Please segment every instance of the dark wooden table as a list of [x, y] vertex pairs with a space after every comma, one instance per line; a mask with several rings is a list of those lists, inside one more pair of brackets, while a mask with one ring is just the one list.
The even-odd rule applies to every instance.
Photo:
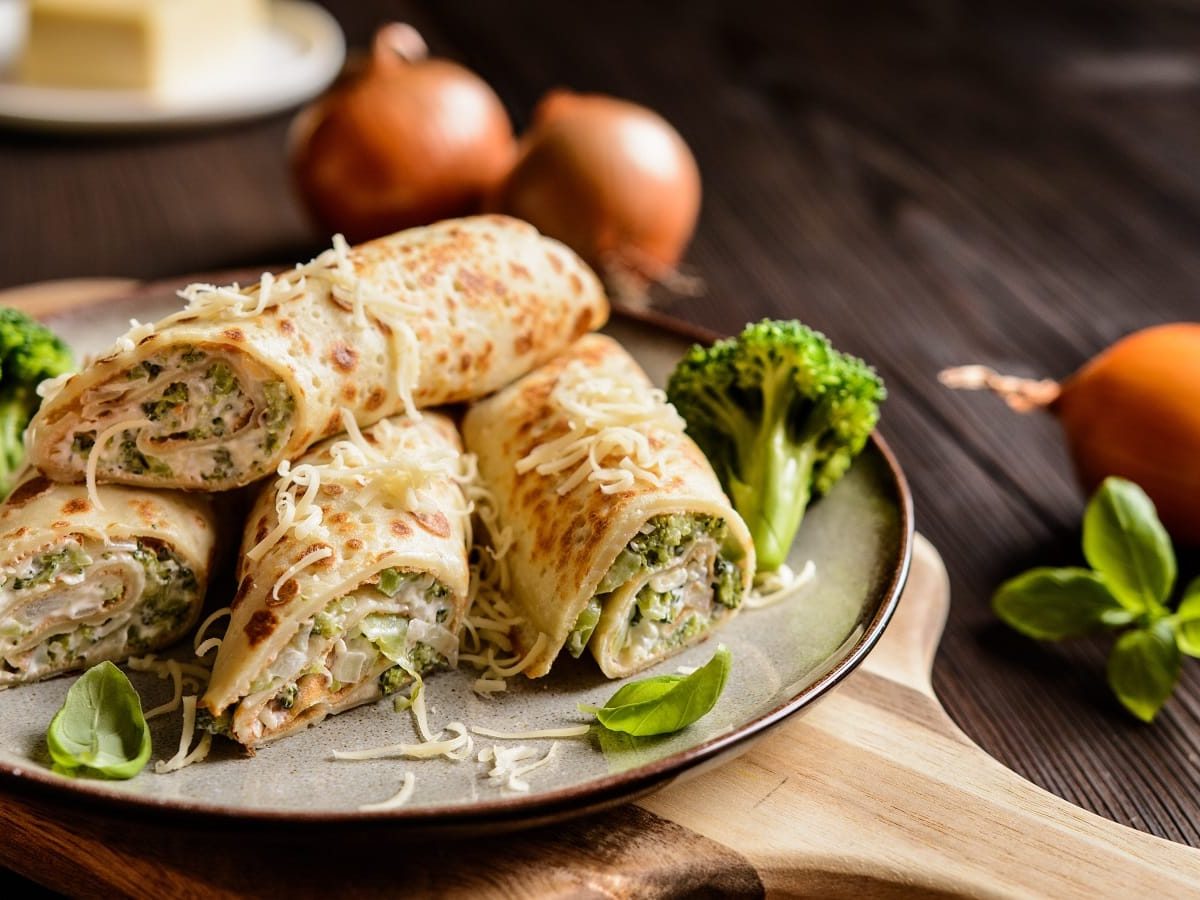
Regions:
[[[941, 549], [952, 576], [954, 601], [934, 684], [958, 723], [995, 757], [1061, 797], [1136, 828], [1200, 847], [1200, 664], [1189, 664], [1176, 697], [1150, 728], [1123, 713], [1104, 686], [1105, 641], [1039, 646], [998, 626], [987, 601], [1000, 580], [1032, 564], [1074, 561], [1082, 504], [1053, 420], [1015, 417], [992, 398], [948, 393], [934, 379], [944, 365], [981, 360], [1018, 373], [1063, 376], [1121, 335], [1152, 323], [1197, 317], [1200, 306], [1200, 8], [1158, 2], [815, 2], [774, 6], [745, 2], [435, 3], [343, 1], [329, 4], [357, 46], [387, 17], [417, 24], [437, 52], [464, 61], [493, 83], [520, 126], [542, 92], [557, 85], [627, 96], [662, 111], [691, 142], [706, 181], [702, 221], [687, 262], [709, 285], [705, 296], [666, 302], [667, 310], [729, 332], [760, 316], [799, 316], [879, 366], [892, 391], [881, 428], [898, 453], [915, 489], [919, 527]], [[282, 154], [288, 116], [216, 131], [82, 141], [0, 133], [0, 288], [43, 279], [90, 275], [167, 276], [184, 272], [306, 258], [325, 241], [307, 226], [290, 192]]]

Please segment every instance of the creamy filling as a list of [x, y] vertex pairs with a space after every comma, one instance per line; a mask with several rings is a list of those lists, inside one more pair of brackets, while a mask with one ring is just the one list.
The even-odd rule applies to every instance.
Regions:
[[[275, 452], [289, 439], [295, 403], [285, 384], [243, 355], [184, 345], [149, 357], [119, 376], [84, 393], [78, 423], [54, 451], [56, 463], [84, 470], [91, 454], [98, 451], [97, 472], [100, 478], [153, 480], [157, 478], [190, 485], [207, 486], [264, 472]], [[125, 421], [131, 426], [108, 435], [106, 431]], [[96, 440], [104, 435], [104, 446], [96, 450]]]
[[735, 560], [741, 549], [729, 541], [726, 522], [713, 516], [670, 515], [653, 518], [619, 555], [572, 628], [565, 646], [576, 657], [584, 651], [605, 607], [611, 604], [617, 611], [628, 610], [623, 616], [624, 628], [612, 641], [617, 661], [621, 666], [636, 668], [692, 641], [740, 604], [743, 591], [740, 571]]
[[0, 568], [0, 685], [40, 679], [68, 670], [85, 668], [98, 662], [161, 647], [175, 638], [187, 625], [194, 610], [198, 586], [193, 572], [158, 541], [146, 540], [124, 543], [107, 543], [75, 534], [47, 549]]
[[327, 604], [324, 610], [301, 624], [290, 641], [251, 685], [250, 694], [241, 700], [229, 716], [205, 724], [215, 732], [230, 730], [242, 741], [250, 744], [281, 731], [298, 721], [318, 720], [336, 706], [351, 705], [402, 689], [413, 677], [457, 662], [458, 640], [451, 628], [452, 606], [449, 590], [430, 574], [384, 569], [377, 580]]

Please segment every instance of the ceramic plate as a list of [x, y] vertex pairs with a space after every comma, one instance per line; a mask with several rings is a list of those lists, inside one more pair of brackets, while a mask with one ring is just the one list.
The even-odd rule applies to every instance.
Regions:
[[[816, 561], [816, 578], [804, 592], [776, 606], [746, 611], [708, 641], [658, 666], [647, 674], [664, 674], [708, 661], [718, 640], [731, 648], [734, 662], [725, 690], [713, 712], [682, 732], [657, 739], [633, 739], [594, 728], [586, 737], [558, 741], [553, 761], [529, 775], [529, 793], [513, 792], [487, 783], [485, 763], [405, 760], [333, 761], [331, 751], [415, 741], [410, 713], [395, 713], [391, 699], [351, 711], [245, 757], [234, 744], [217, 740], [208, 761], [168, 775], [156, 775], [150, 767], [126, 783], [63, 778], [49, 771], [43, 733], [73, 680], [68, 677], [0, 692], [0, 778], [101, 801], [167, 813], [316, 823], [381, 818], [427, 830], [473, 830], [531, 824], [602, 808], [648, 793], [686, 773], [746, 749], [754, 736], [820, 697], [861, 661], [889, 620], [907, 572], [913, 524], [907, 489], [887, 446], [876, 439], [837, 487], [809, 511], [789, 561], [797, 572], [807, 559]], [[471, 691], [471, 671], [439, 673], [428, 681], [429, 718], [434, 728], [454, 720], [509, 732], [585, 723], [578, 704], [602, 705], [616, 689], [589, 660], [564, 658], [544, 680], [511, 679], [509, 692], [482, 699]], [[51, 324], [83, 354], [104, 349], [133, 316], [150, 321], [178, 307], [169, 290], [157, 288], [111, 300], [52, 319]], [[618, 316], [607, 330], [622, 342], [660, 385], [690, 340], [677, 326]], [[153, 720], [154, 759], [172, 755], [179, 740], [180, 715]], [[392, 796], [409, 770], [417, 777], [410, 804], [385, 813], [362, 813], [357, 807]], [[169, 684], [148, 674], [131, 673], [147, 709], [169, 698]], [[227, 592], [218, 587], [209, 599], [210, 609], [228, 604]], [[497, 742], [476, 736], [476, 750]], [[550, 741], [522, 741], [547, 751]]]
[[[221, 123], [264, 115], [291, 107], [318, 93], [335, 78], [346, 54], [343, 35], [337, 23], [326, 11], [313, 3], [277, 0], [270, 5], [269, 22], [242, 66], [227, 66], [187, 95], [164, 99], [143, 91], [70, 89], [23, 84], [9, 75], [0, 74], [0, 121], [38, 130], [67, 131], [142, 130]], [[0, 0], [0, 70], [7, 69], [18, 51], [23, 26], [18, 2]]]

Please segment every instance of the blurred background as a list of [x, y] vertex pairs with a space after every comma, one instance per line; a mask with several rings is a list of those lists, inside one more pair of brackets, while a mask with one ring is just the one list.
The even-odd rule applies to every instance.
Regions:
[[[1200, 750], [1200, 676], [1186, 666], [1182, 687], [1151, 728], [1123, 713], [1104, 685], [1106, 641], [1038, 645], [999, 625], [988, 605], [995, 586], [1024, 567], [1077, 560], [1082, 500], [1057, 424], [1048, 416], [1017, 417], [991, 398], [950, 393], [935, 378], [944, 366], [980, 361], [1017, 374], [1063, 378], [1118, 337], [1156, 323], [1197, 318], [1200, 268], [1200, 16], [1191, 4], [1162, 2], [893, 0], [791, 3], [721, 2], [322, 2], [316, 12], [280, 2], [240, 13], [259, 37], [239, 50], [219, 35], [184, 41], [173, 59], [217, 55], [224, 63], [205, 74], [118, 71], [112, 77], [145, 80], [116, 99], [71, 82], [98, 70], [64, 64], [21, 70], [23, 3], [0, 0], [8, 73], [0, 88], [0, 287], [93, 275], [186, 281], [191, 273], [292, 264], [327, 246], [337, 215], [371, 230], [376, 201], [420, 216], [420, 204], [390, 182], [388, 165], [425, 137], [413, 112], [396, 113], [370, 53], [376, 30], [389, 21], [410, 23], [436, 59], [451, 60], [489, 86], [516, 135], [529, 132], [545, 94], [559, 87], [620, 97], [660, 116], [690, 153], [666, 150], [676, 181], [658, 197], [660, 216], [673, 216], [678, 252], [644, 247], [607, 273], [623, 297], [727, 333], [760, 316], [798, 317], [878, 367], [892, 391], [880, 426], [914, 484], [919, 527], [941, 550], [952, 575], [955, 605], [935, 670], [935, 686], [955, 720], [989, 752], [1038, 784], [1103, 816], [1200, 846], [1200, 803], [1194, 787]], [[344, 38], [353, 74], [342, 89], [372, 78], [322, 145], [312, 120], [293, 127], [295, 112], [340, 71]], [[455, 122], [504, 130], [477, 84]], [[692, 236], [686, 159], [698, 165], [703, 197]], [[392, 33], [384, 56], [420, 55], [409, 33]], [[480, 172], [506, 135], [477, 132]], [[470, 203], [506, 203], [495, 184], [471, 187]], [[435, 200], [454, 192], [435, 178], [431, 161], [421, 184]], [[61, 62], [76, 53], [69, 34], [47, 52]], [[322, 198], [327, 193], [362, 201], [358, 208], [334, 210]]]

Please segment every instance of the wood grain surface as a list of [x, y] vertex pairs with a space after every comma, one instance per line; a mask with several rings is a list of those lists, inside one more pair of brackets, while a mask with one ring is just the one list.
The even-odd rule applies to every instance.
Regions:
[[[1062, 376], [1123, 333], [1161, 321], [1197, 318], [1200, 268], [1199, 9], [1184, 3], [1002, 0], [832, 0], [804, 3], [704, 2], [569, 4], [344, 0], [328, 3], [359, 47], [377, 22], [399, 16], [419, 25], [436, 51], [463, 61], [491, 80], [520, 125], [541, 93], [555, 85], [622, 94], [657, 108], [676, 124], [694, 148], [706, 183], [702, 223], [687, 261], [709, 286], [703, 297], [667, 303], [673, 311], [724, 331], [762, 315], [798, 315], [879, 365], [892, 390], [882, 426], [914, 485], [919, 525], [945, 556], [956, 596], [933, 680], [952, 718], [990, 754], [1046, 789], [1105, 817], [1176, 840], [1200, 846], [1200, 666], [1189, 664], [1177, 695], [1151, 728], [1123, 713], [1104, 687], [1104, 641], [1042, 647], [999, 627], [987, 605], [994, 585], [1026, 565], [1076, 560], [1081, 502], [1052, 420], [1014, 417], [995, 401], [943, 392], [933, 376], [945, 364], [982, 360], [1019, 373]], [[304, 258], [323, 242], [305, 223], [291, 195], [283, 160], [287, 116], [216, 131], [94, 141], [0, 134], [0, 286], [77, 275], [165, 276], [187, 271]]]
[[927, 896], [1090, 898], [1142, 894], [1177, 897], [1200, 895], [1200, 852], [1113, 823], [1049, 794], [992, 760], [951, 722], [933, 694], [929, 670], [948, 610], [948, 579], [940, 558], [927, 540], [917, 537], [909, 583], [889, 630], [861, 667], [817, 707], [770, 730], [738, 759], [683, 779], [638, 802], [596, 816], [514, 834], [428, 842], [385, 825], [266, 827], [178, 818], [162, 823], [139, 811], [114, 811], [47, 797], [0, 794], [7, 831], [0, 848], [0, 863], [65, 893], [113, 896], [431, 896], [485, 900], [492, 898], [774, 896], [881, 898]]

